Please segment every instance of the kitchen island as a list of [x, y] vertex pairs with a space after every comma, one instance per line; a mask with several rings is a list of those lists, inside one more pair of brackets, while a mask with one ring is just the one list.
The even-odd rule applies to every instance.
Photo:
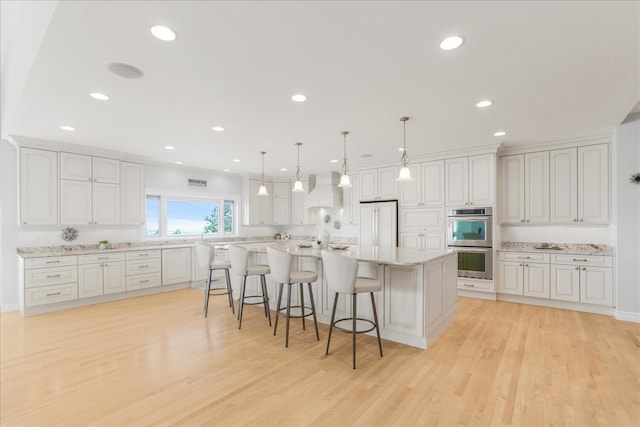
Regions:
[[[351, 246], [344, 249], [328, 249], [359, 261], [359, 275], [375, 278], [383, 282], [382, 291], [375, 294], [381, 336], [385, 339], [425, 349], [453, 322], [457, 303], [457, 255], [440, 251], [429, 251], [383, 246]], [[269, 246], [284, 250], [297, 257], [297, 268], [318, 271], [318, 281], [313, 284], [319, 321], [328, 324], [330, 320], [333, 296], [324, 279], [320, 249], [299, 247], [299, 242], [276, 241], [244, 244], [255, 257], [254, 262], [268, 264], [266, 250]], [[367, 301], [368, 295], [360, 295], [358, 317], [373, 318], [370, 305]], [[350, 308], [347, 298], [340, 298], [336, 317], [350, 317]], [[276, 288], [274, 283], [267, 277], [271, 308], [276, 309]], [[232, 279], [234, 288], [238, 288], [237, 277]]]

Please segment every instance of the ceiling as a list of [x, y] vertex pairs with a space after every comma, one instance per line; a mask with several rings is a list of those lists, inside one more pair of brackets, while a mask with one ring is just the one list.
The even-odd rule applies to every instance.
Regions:
[[[623, 121], [640, 99], [640, 2], [506, 2], [399, 2], [323, 2], [315, 1], [261, 2], [147, 1], [125, 2], [60, 1], [51, 9], [48, 27], [40, 25], [43, 36], [35, 48], [29, 71], [17, 80], [3, 49], [3, 91], [20, 91], [4, 120], [2, 133], [111, 149], [148, 157], [152, 160], [217, 170], [260, 173], [260, 151], [265, 151], [265, 174], [277, 176], [294, 175], [297, 163], [295, 141], [303, 142], [300, 152], [302, 174], [340, 169], [344, 129], [351, 132], [346, 141], [351, 169], [364, 162], [400, 160], [403, 132], [400, 116], [407, 116], [406, 141], [410, 158], [421, 158], [433, 153], [501, 143], [520, 144], [565, 139], [607, 132]], [[126, 79], [109, 72], [107, 64], [117, 62], [131, 64], [145, 72], [142, 79]], [[178, 34], [173, 42], [158, 41], [150, 32], [150, 26], [163, 23]], [[449, 35], [462, 35], [466, 42], [456, 50], [442, 51], [438, 44]], [[110, 101], [97, 101], [88, 94], [96, 91], [110, 95]], [[482, 99], [492, 99], [494, 105], [480, 110], [475, 104]], [[36, 18], [32, 11], [22, 17], [25, 29]], [[295, 103], [290, 97], [298, 92], [307, 96], [307, 102]], [[60, 125], [74, 126], [76, 132], [61, 131]], [[224, 126], [225, 132], [214, 132], [211, 126]], [[508, 133], [500, 138], [492, 134], [500, 129]], [[31, 2], [31, 10], [46, 6]]]

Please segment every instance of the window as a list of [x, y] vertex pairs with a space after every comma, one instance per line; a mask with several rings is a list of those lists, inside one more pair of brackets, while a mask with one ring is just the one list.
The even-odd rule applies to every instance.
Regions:
[[176, 197], [166, 197], [147, 195], [147, 236], [201, 235], [206, 234], [235, 234], [235, 201], [231, 200], [184, 198]]

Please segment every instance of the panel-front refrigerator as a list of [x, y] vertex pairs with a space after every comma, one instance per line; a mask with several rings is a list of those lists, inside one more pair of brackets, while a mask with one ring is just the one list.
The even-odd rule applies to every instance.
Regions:
[[396, 200], [391, 201], [375, 202], [360, 202], [360, 245], [367, 246], [398, 246], [398, 204]]

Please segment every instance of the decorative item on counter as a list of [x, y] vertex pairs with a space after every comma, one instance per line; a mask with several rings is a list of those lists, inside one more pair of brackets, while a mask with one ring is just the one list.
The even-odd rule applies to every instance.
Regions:
[[288, 240], [290, 239], [290, 235], [288, 233], [284, 233], [282, 236], [282, 240]]
[[328, 224], [331, 220], [331, 216], [328, 214], [324, 216], [324, 223]]
[[640, 184], [640, 173], [636, 173], [636, 174], [631, 175], [630, 180], [631, 184], [632, 183]]
[[107, 249], [109, 242], [108, 240], [101, 240], [97, 243], [99, 243], [99, 249], [104, 250], [102, 249]]
[[337, 220], [335, 221], [334, 221], [333, 225], [335, 229], [339, 230], [340, 229], [342, 224], [341, 225], [341, 221]]
[[328, 249], [328, 248], [330, 237], [329, 233], [325, 230], [319, 235], [317, 240], [318, 242], [319, 247], [323, 249]]
[[281, 240], [282, 238], [282, 237], [281, 233], [276, 233], [275, 236], [275, 240]]
[[78, 230], [72, 227], [66, 227], [66, 228], [62, 230], [62, 236], [63, 240], [68, 241], [73, 241], [77, 239], [78, 235]]

